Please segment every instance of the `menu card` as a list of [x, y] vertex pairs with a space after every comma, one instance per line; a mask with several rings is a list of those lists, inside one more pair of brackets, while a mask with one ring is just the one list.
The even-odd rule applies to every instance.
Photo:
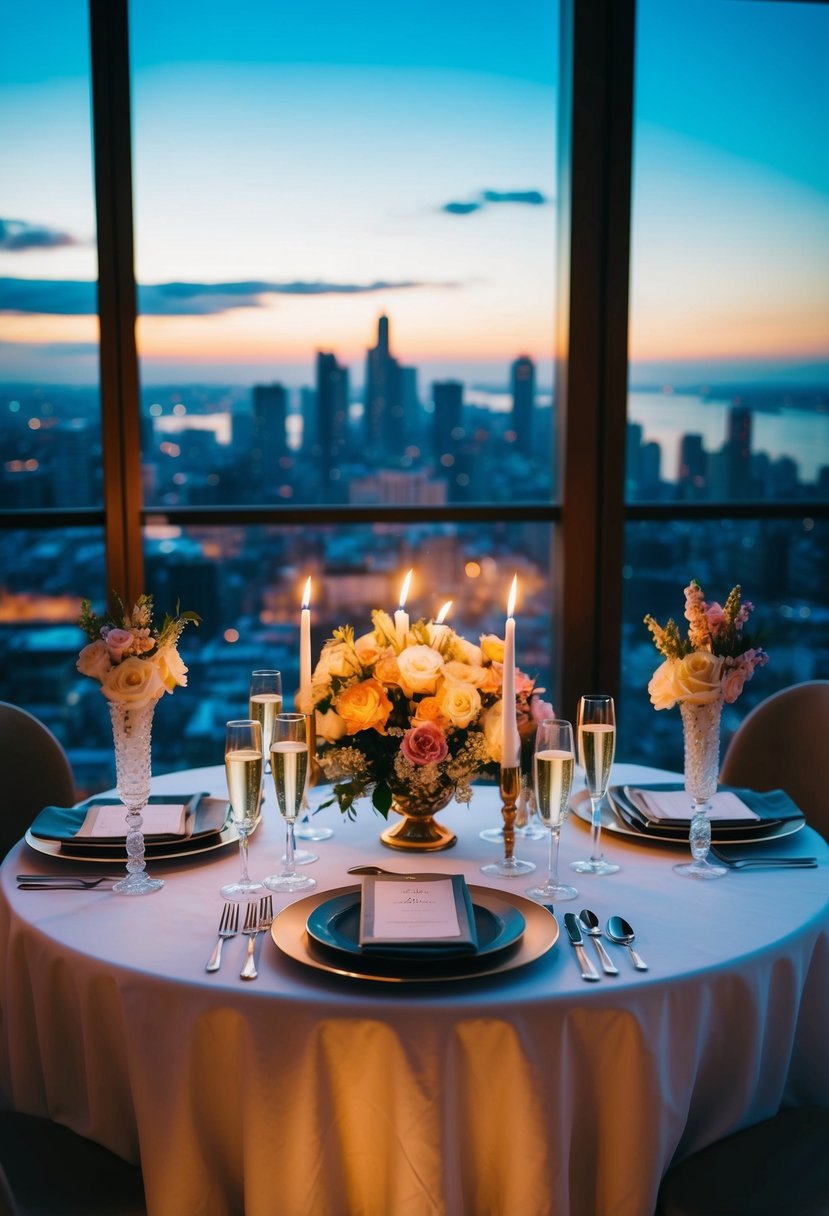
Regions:
[[[76, 835], [81, 837], [100, 838], [126, 837], [125, 807], [119, 803], [98, 803], [90, 805], [84, 820]], [[184, 834], [187, 805], [173, 802], [148, 804], [142, 810], [143, 825], [142, 831], [145, 836], [171, 835], [180, 836]]]
[[[630, 800], [650, 821], [655, 823], [689, 821], [691, 816], [689, 794], [683, 790], [649, 790], [626, 786], [625, 791]], [[728, 791], [721, 791], [714, 794], [709, 801], [710, 807], [708, 818], [712, 821], [758, 821], [760, 817], [735, 794]]]
[[463, 875], [449, 875], [424, 879], [380, 875], [363, 878], [359, 938], [361, 946], [443, 946], [454, 951], [478, 949], [472, 901]]

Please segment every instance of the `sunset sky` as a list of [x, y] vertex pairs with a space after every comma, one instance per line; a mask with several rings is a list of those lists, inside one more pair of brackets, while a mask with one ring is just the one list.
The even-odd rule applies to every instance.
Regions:
[[[382, 311], [391, 316], [394, 353], [428, 373], [499, 382], [519, 352], [550, 365], [554, 325], [557, 6], [535, 0], [508, 9], [495, 0], [393, 7], [371, 0], [354, 11], [327, 1], [306, 9], [254, 0], [231, 11], [224, 3], [140, 0], [132, 24], [135, 213], [142, 377], [146, 382], [248, 382], [266, 377], [309, 384], [316, 350], [331, 350], [362, 379], [362, 362]], [[824, 153], [829, 106], [829, 6], [722, 0], [642, 0], [638, 25], [631, 346], [637, 364], [697, 377], [714, 369], [759, 367], [771, 375], [829, 378], [829, 160]], [[0, 58], [0, 380], [90, 383], [96, 379], [95, 257], [85, 4], [80, 0], [49, 0], [36, 23], [20, 6], [6, 16]]]

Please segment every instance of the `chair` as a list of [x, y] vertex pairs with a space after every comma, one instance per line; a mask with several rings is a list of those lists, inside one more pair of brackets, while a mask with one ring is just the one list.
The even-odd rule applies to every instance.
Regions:
[[734, 1134], [694, 1154], [670, 1169], [662, 1181], [655, 1216], [780, 1216], [784, 1213], [794, 1216], [827, 1216], [829, 1208], [829, 1109], [804, 1107], [783, 1109], [773, 1117]]
[[0, 1112], [0, 1216], [147, 1216], [141, 1171], [101, 1146], [48, 1119], [4, 1110]]
[[20, 839], [45, 805], [71, 806], [75, 800], [75, 787], [71, 766], [61, 744], [48, 728], [29, 712], [11, 704], [0, 701], [0, 755], [3, 759], [3, 811], [0, 815], [0, 859]]
[[829, 806], [821, 762], [829, 737], [829, 679], [798, 684], [771, 695], [748, 714], [733, 736], [725, 753], [720, 777], [723, 783], [763, 791], [776, 788], [784, 789], [803, 812], [809, 824], [829, 840]]

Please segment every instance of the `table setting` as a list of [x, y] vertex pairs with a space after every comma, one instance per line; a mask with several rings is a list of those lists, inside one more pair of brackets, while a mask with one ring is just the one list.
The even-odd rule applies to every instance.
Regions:
[[[829, 989], [829, 848], [796, 811], [779, 800], [763, 812], [748, 791], [731, 791], [718, 820], [718, 790], [707, 792], [704, 859], [728, 871], [720, 882], [680, 881], [697, 806], [685, 774], [628, 764], [616, 757], [612, 697], [566, 722], [516, 664], [515, 600], [511, 591], [503, 637], [469, 643], [444, 620], [411, 622], [404, 589], [396, 614], [374, 611], [368, 635], [336, 630], [314, 667], [305, 642], [293, 713], [274, 703], [266, 748], [258, 715], [230, 722], [213, 766], [151, 777], [141, 869], [158, 885], [139, 900], [119, 894], [127, 848], [109, 837], [121, 791], [97, 796], [62, 820], [51, 807], [0, 867], [0, 957], [6, 994], [0, 1048], [0, 1091], [18, 1109], [54, 1115], [143, 1168], [151, 1216], [193, 1211], [264, 1216], [272, 1211], [276, 1176], [284, 1211], [528, 1212], [651, 1216], [661, 1177], [670, 1161], [790, 1103], [829, 1102], [829, 1067], [822, 1048]], [[394, 789], [414, 772], [419, 791], [451, 796], [412, 816]], [[227, 1142], [228, 1109], [265, 1131]], [[305, 816], [318, 832], [309, 860], [299, 861], [298, 829]], [[521, 1170], [507, 1168], [505, 1134], [523, 1149]], [[687, 818], [659, 798], [680, 790]], [[623, 797], [641, 818], [621, 816]]]

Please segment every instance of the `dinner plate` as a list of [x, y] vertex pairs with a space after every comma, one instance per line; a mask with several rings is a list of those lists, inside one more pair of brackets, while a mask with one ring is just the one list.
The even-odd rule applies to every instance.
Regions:
[[[630, 826], [614, 812], [610, 798], [604, 798], [600, 806], [602, 829], [650, 844], [688, 844], [688, 830], [671, 833], [664, 830], [651, 835]], [[776, 839], [794, 834], [805, 826], [805, 819], [782, 822], [767, 829], [752, 829], [747, 835], [739, 835], [731, 828], [726, 835], [718, 835], [715, 823], [712, 823], [712, 842], [722, 844], [738, 844], [743, 845]], [[571, 797], [570, 805], [575, 816], [587, 824], [591, 823], [592, 810], [589, 796], [586, 790], [581, 790]]]
[[306, 967], [349, 978], [384, 983], [420, 983], [475, 979], [499, 974], [525, 966], [546, 954], [556, 944], [559, 934], [558, 922], [544, 907], [522, 896], [486, 887], [470, 885], [473, 902], [496, 916], [503, 916], [505, 905], [520, 912], [525, 922], [524, 932], [513, 944], [481, 958], [478, 954], [459, 956], [443, 961], [434, 958], [409, 961], [399, 958], [376, 958], [362, 953], [358, 956], [328, 947], [311, 937], [306, 928], [309, 916], [323, 903], [344, 896], [359, 897], [362, 887], [354, 886], [312, 894], [286, 907], [274, 919], [271, 929], [272, 940], [283, 954]]
[[[175, 860], [199, 855], [226, 848], [231, 845], [238, 844], [239, 836], [236, 824], [229, 817], [220, 831], [209, 836], [198, 837], [189, 844], [184, 841], [177, 841], [172, 849], [165, 843], [154, 844], [145, 839], [145, 856], [148, 861]], [[83, 852], [74, 847], [71, 852], [63, 851], [60, 841], [34, 836], [28, 829], [23, 839], [32, 849], [42, 854], [70, 863], [91, 862], [111, 866], [127, 862], [126, 848], [120, 856], [114, 848], [102, 849], [96, 848]], [[250, 834], [252, 836], [261, 820], [257, 820]], [[220, 799], [223, 803], [227, 807], [227, 799]]]
[[442, 945], [372, 946], [368, 952], [359, 943], [361, 890], [352, 893], [336, 896], [316, 906], [308, 916], [306, 928], [311, 938], [330, 949], [360, 958], [405, 960], [409, 962], [462, 960], [481, 959], [513, 945], [523, 934], [526, 922], [522, 913], [513, 905], [504, 901], [497, 907], [494, 899], [488, 901], [489, 906], [472, 898], [478, 950]]

